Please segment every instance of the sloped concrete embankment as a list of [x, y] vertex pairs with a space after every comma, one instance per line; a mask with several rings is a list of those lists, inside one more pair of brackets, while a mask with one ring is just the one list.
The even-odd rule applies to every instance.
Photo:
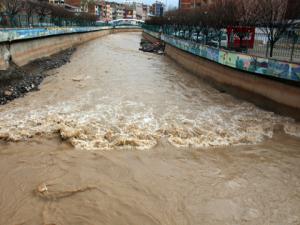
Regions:
[[[270, 79], [227, 67], [200, 57], [189, 53], [168, 44], [166, 44], [165, 53], [178, 64], [187, 70], [198, 76], [202, 79], [208, 82], [219, 90], [227, 92], [239, 98], [241, 98], [251, 102], [262, 108], [275, 112], [282, 115], [290, 116], [300, 121], [300, 87], [296, 85], [292, 85], [278, 80]], [[144, 32], [143, 37], [151, 42], [158, 41], [156, 38]]]
[[0, 43], [0, 70], [7, 70], [11, 62], [18, 66], [22, 66], [27, 64], [32, 61], [43, 57], [47, 57], [64, 50], [73, 47], [77, 45], [112, 33], [122, 32], [126, 32], [141, 31], [140, 29], [131, 29], [129, 28], [125, 29], [117, 28], [113, 29], [106, 29], [97, 31], [82, 33], [78, 33], [68, 34], [53, 36], [49, 36], [26, 40], [24, 39], [12, 42], [8, 42]]
[[16, 40], [14, 41], [8, 41], [0, 43], [0, 105], [5, 104], [10, 101], [23, 95], [32, 90], [38, 90], [38, 86], [46, 75], [47, 70], [59, 67], [68, 62], [73, 52], [76, 45], [113, 33], [122, 32], [142, 31], [140, 29], [112, 28], [110, 29], [104, 29], [97, 31], [82, 33], [64, 34], [52, 36], [44, 36], [37, 38]]
[[9, 68], [9, 64], [11, 55], [9, 51], [9, 45], [7, 44], [0, 44], [0, 70], [7, 70]]

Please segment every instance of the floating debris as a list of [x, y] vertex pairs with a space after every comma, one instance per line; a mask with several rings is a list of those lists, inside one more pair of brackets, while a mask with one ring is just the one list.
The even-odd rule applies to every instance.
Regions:
[[47, 185], [44, 183], [40, 184], [37, 188], [37, 192], [42, 194], [48, 191]]
[[139, 50], [146, 52], [151, 52], [159, 54], [163, 54], [164, 52], [165, 47], [164, 43], [157, 41], [159, 42], [156, 42], [152, 43], [144, 39], [142, 39], [140, 43], [141, 48], [140, 46]]

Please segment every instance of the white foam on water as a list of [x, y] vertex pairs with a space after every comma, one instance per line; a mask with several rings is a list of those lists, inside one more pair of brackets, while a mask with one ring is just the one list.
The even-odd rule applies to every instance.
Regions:
[[[138, 52], [138, 41], [131, 36], [123, 44], [121, 39], [108, 39], [79, 48], [73, 57], [71, 62], [58, 70], [57, 75], [46, 82], [39, 92], [18, 100], [16, 104], [10, 104], [0, 107], [0, 138], [9, 141], [22, 141], [36, 136], [49, 137], [56, 135], [69, 142], [77, 148], [91, 150], [101, 149], [128, 148], [149, 149], [155, 146], [162, 138], [168, 140], [173, 146], [184, 147], [199, 147], [222, 146], [249, 144], [256, 144], [273, 137], [274, 131], [280, 127], [288, 134], [300, 137], [300, 125], [290, 118], [282, 117], [260, 109], [251, 104], [236, 99], [226, 94], [220, 92], [204, 83], [196, 77], [184, 71], [171, 62], [161, 56], [152, 55], [152, 61], [148, 60], [149, 55]], [[78, 81], [72, 81], [79, 77], [83, 77]], [[128, 53], [124, 58], [124, 51]]]
[[47, 137], [57, 134], [64, 140], [69, 141], [75, 148], [90, 150], [107, 150], [115, 148], [126, 148], [149, 149], [155, 146], [161, 138], [166, 138], [175, 147], [202, 147], [250, 144], [256, 144], [268, 138], [272, 138], [276, 126], [283, 125], [285, 133], [300, 137], [300, 126], [291, 119], [273, 114], [259, 109], [250, 104], [246, 103], [232, 107], [217, 105], [211, 106], [196, 112], [191, 109], [181, 109], [177, 107], [166, 108], [163, 114], [157, 114], [153, 108], [146, 107], [142, 102], [123, 101], [116, 104], [99, 104], [82, 111], [84, 102], [64, 102], [58, 103], [54, 106], [45, 106], [25, 111], [18, 108], [13, 109], [8, 112], [4, 111], [0, 113], [0, 138], [9, 141], [20, 141], [37, 136]]

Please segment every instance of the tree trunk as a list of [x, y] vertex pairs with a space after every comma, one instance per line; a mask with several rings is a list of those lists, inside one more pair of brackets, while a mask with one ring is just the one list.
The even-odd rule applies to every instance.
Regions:
[[8, 24], [12, 27], [14, 27], [15, 23], [14, 22], [14, 15], [9, 15], [9, 20], [10, 24]]
[[27, 15], [27, 26], [30, 27], [30, 21], [31, 15]]
[[273, 57], [273, 53], [274, 45], [275, 44], [272, 40], [270, 43], [270, 57], [272, 58]]
[[244, 45], [243, 47], [243, 38], [245, 37], [241, 36], [239, 37], [240, 41], [240, 49], [243, 49]]

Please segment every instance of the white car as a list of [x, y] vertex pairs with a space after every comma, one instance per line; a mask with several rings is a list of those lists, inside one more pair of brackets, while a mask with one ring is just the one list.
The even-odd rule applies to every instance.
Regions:
[[[196, 34], [198, 33], [193, 33], [191, 37], [191, 40], [194, 41], [203, 41], [204, 40], [204, 36], [200, 31], [199, 35]], [[198, 38], [196, 37], [198, 36]]]
[[228, 46], [228, 37], [226, 33], [222, 33], [221, 38], [221, 40], [218, 39], [220, 38], [215, 38], [210, 41], [210, 44], [216, 47], [223, 47], [227, 48]]

